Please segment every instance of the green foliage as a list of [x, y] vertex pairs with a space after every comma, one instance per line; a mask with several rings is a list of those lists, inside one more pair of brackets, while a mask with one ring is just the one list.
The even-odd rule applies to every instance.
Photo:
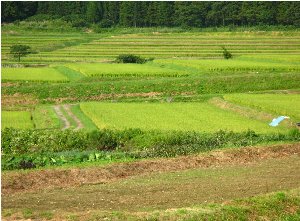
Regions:
[[300, 141], [300, 132], [295, 130], [291, 133], [285, 134], [257, 134], [252, 131], [248, 131], [239, 133], [220, 131], [214, 133], [180, 132], [144, 131], [137, 129], [132, 129], [120, 131], [112, 130], [104, 130], [88, 132], [67, 130], [63, 131], [55, 130], [51, 131], [41, 130], [20, 130], [7, 128], [2, 131], [1, 141], [2, 147], [2, 169], [7, 170], [16, 169], [41, 167], [49, 165], [60, 165], [74, 163], [90, 162], [99, 161], [103, 162], [119, 160], [161, 157], [172, 157], [180, 155], [187, 155], [229, 146], [234, 147], [246, 146], [279, 141]]
[[[239, 93], [252, 91], [275, 90], [281, 89], [282, 90], [296, 88], [299, 86], [300, 75], [297, 73], [286, 73], [282, 75], [270, 73], [263, 73], [258, 75], [254, 74], [247, 75], [247, 81], [245, 81], [245, 76], [240, 74], [225, 76], [200, 76], [173, 78], [163, 78], [149, 79], [142, 81], [138, 79], [130, 80], [117, 80], [95, 81], [94, 79], [87, 84], [86, 82], [78, 82], [63, 84], [36, 83], [32, 84], [27, 83], [17, 85], [13, 87], [2, 87], [2, 95], [12, 95], [17, 93], [24, 94], [30, 94], [38, 99], [42, 103], [52, 103], [56, 100], [63, 100], [63, 103], [80, 101], [97, 100], [97, 95], [103, 94], [107, 96], [100, 96], [98, 100], [109, 100], [116, 99], [119, 101], [128, 99], [133, 100], [140, 98], [138, 93], [143, 93], [156, 92], [161, 94], [154, 97], [145, 97], [149, 100], [165, 100], [166, 97], [190, 93], [192, 98], [199, 95], [210, 94]], [[132, 92], [131, 98], [125, 95]], [[119, 94], [118, 98], [113, 95]]]
[[128, 27], [172, 26], [174, 25], [188, 27], [208, 27], [231, 26], [250, 26], [259, 25], [263, 26], [274, 25], [290, 25], [299, 26], [299, 17], [298, 13], [300, 7], [298, 2], [280, 2], [276, 3], [264, 2], [256, 3], [258, 2], [148, 2], [59, 2], [3, 2], [2, 13], [2, 22], [10, 22], [38, 15], [51, 15], [51, 17], [61, 18], [67, 15], [74, 15], [84, 17], [86, 16], [89, 22], [98, 22], [104, 19], [110, 19], [116, 24]]
[[32, 51], [30, 51], [31, 47], [27, 45], [12, 45], [10, 48], [10, 53], [14, 58], [18, 58], [19, 63], [20, 62], [20, 58], [25, 56], [33, 52]]
[[99, 27], [102, 28], [110, 28], [114, 25], [113, 21], [112, 21], [108, 19], [103, 19], [103, 21], [102, 19], [100, 23], [99, 21]]
[[232, 58], [232, 54], [224, 47], [222, 47], [223, 51], [223, 57], [226, 59], [231, 59]]
[[116, 62], [119, 63], [133, 63], [142, 64], [146, 62], [146, 59], [142, 58], [139, 56], [131, 54], [122, 54], [124, 55], [120, 55], [116, 58]]

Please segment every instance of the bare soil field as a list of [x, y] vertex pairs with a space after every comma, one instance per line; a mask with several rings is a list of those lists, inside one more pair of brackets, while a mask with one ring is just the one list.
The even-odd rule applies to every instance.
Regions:
[[2, 193], [9, 194], [19, 192], [28, 192], [44, 189], [71, 187], [92, 184], [101, 184], [113, 182], [135, 176], [145, 175], [155, 173], [182, 171], [189, 169], [210, 168], [238, 165], [246, 165], [268, 159], [278, 159], [287, 157], [300, 155], [300, 142], [293, 144], [288, 144], [263, 147], [248, 147], [236, 149], [220, 150], [210, 152], [204, 154], [165, 159], [144, 160], [135, 162], [125, 163], [116, 163], [108, 166], [65, 169], [60, 168], [22, 171], [3, 172], [2, 177]]
[[[117, 211], [134, 214], [158, 210], [167, 210], [174, 208], [192, 207], [209, 203], [222, 203], [239, 198], [248, 197], [280, 191], [300, 188], [300, 143], [260, 147], [247, 147], [235, 149], [225, 149], [197, 155], [176, 158], [147, 160], [125, 163], [116, 163], [105, 166], [95, 166], [79, 168], [59, 168], [36, 170], [3, 172], [2, 177], [2, 210], [7, 211], [22, 211], [27, 210], [40, 213], [50, 210], [56, 220], [63, 220], [70, 213], [75, 214], [82, 220], [86, 219], [90, 213], [103, 213]], [[5, 218], [5, 220], [11, 220], [20, 219], [19, 215]]]

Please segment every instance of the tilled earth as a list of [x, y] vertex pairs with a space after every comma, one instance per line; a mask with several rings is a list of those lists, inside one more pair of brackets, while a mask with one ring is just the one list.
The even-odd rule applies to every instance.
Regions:
[[[50, 210], [56, 220], [63, 220], [70, 214], [75, 214], [84, 220], [92, 214], [119, 211], [127, 213], [144, 213], [157, 210], [167, 210], [175, 208], [191, 208], [195, 206], [210, 203], [224, 203], [234, 199], [254, 196], [271, 192], [295, 189], [300, 188], [300, 143], [277, 145], [265, 147], [248, 147], [213, 151], [208, 153], [190, 156], [165, 159], [146, 160], [127, 163], [116, 163], [108, 166], [66, 169], [51, 169], [3, 172], [2, 177], [2, 211], [14, 211], [19, 214], [25, 211], [32, 211], [37, 214], [47, 214]], [[21, 215], [14, 215], [9, 217], [1, 217], [6, 220], [20, 219]]]
[[90, 184], [100, 184], [107, 183], [122, 179], [125, 179], [129, 177], [155, 173], [180, 171], [190, 169], [228, 166], [229, 165], [243, 165], [268, 159], [289, 157], [295, 155], [300, 157], [300, 143], [291, 144], [277, 145], [265, 147], [247, 147], [236, 149], [218, 150], [203, 154], [165, 159], [144, 160], [135, 162], [125, 163], [117, 163], [107, 166], [83, 168], [61, 169], [46, 169], [16, 172], [4, 172], [2, 175], [2, 194], [11, 194], [21, 192], [35, 191], [41, 189], [48, 189], [60, 187], [69, 187]]

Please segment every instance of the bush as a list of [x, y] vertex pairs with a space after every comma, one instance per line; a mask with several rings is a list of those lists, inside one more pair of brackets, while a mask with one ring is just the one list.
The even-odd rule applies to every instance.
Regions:
[[232, 58], [232, 54], [224, 47], [222, 47], [223, 51], [223, 57], [226, 59], [231, 59]]
[[101, 160], [123, 158], [135, 158], [172, 157], [180, 155], [187, 155], [225, 147], [237, 147], [253, 145], [277, 141], [300, 141], [300, 134], [299, 130], [292, 130], [288, 133], [284, 134], [279, 133], [273, 134], [257, 134], [253, 131], [247, 131], [238, 133], [227, 131], [220, 131], [213, 133], [203, 133], [188, 131], [171, 131], [167, 132], [159, 131], [143, 131], [139, 129], [115, 130], [103, 130], [90, 132], [66, 130], [65, 131], [55, 130], [22, 130], [9, 128], [5, 128], [2, 132], [1, 140], [2, 148], [2, 169], [23, 169], [39, 167], [47, 165], [61, 165], [67, 163], [72, 163]]
[[139, 56], [134, 55], [130, 54], [126, 54], [122, 55], [119, 55], [116, 60], [117, 63], [135, 63], [142, 64], [146, 62], [146, 59], [142, 58]]

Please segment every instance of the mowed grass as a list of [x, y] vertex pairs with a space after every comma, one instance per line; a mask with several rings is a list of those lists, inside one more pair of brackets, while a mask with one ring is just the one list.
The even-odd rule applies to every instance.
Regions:
[[7, 127], [9, 128], [10, 127], [22, 129], [29, 129], [34, 127], [33, 123], [31, 119], [31, 113], [26, 111], [2, 111], [1, 114], [1, 128], [3, 129]]
[[63, 82], [67, 82], [69, 79], [61, 73], [56, 70], [56, 69], [46, 67], [48, 68], [2, 68], [1, 74], [2, 76], [2, 81], [36, 81]]
[[227, 100], [239, 104], [256, 108], [260, 110], [280, 115], [285, 115], [290, 117], [295, 120], [300, 121], [300, 94], [228, 94], [223, 97]]
[[219, 109], [207, 103], [111, 103], [89, 102], [87, 103], [81, 103], [80, 107], [85, 114], [101, 129], [105, 128], [118, 129], [139, 128], [145, 130], [172, 130], [191, 131], [212, 132], [220, 130], [226, 130], [238, 132], [250, 129], [262, 133], [275, 132], [285, 129], [281, 127], [275, 129], [264, 123], [256, 120], [252, 120], [247, 118], [225, 110]]
[[78, 64], [71, 64], [67, 65], [68, 67], [77, 71], [85, 75], [90, 77], [95, 76], [107, 76], [105, 77], [114, 76], [175, 76], [179, 75], [188, 74], [184, 71], [180, 71], [172, 69], [159, 67], [160, 66], [154, 66], [147, 64], [120, 64], [112, 63], [90, 64], [86, 64], [82, 63], [80, 64], [76, 63]]
[[39, 105], [38, 107], [37, 105], [32, 113], [33, 120], [36, 129], [57, 129], [61, 127], [60, 122], [60, 121], [54, 110], [53, 106], [49, 105]]

